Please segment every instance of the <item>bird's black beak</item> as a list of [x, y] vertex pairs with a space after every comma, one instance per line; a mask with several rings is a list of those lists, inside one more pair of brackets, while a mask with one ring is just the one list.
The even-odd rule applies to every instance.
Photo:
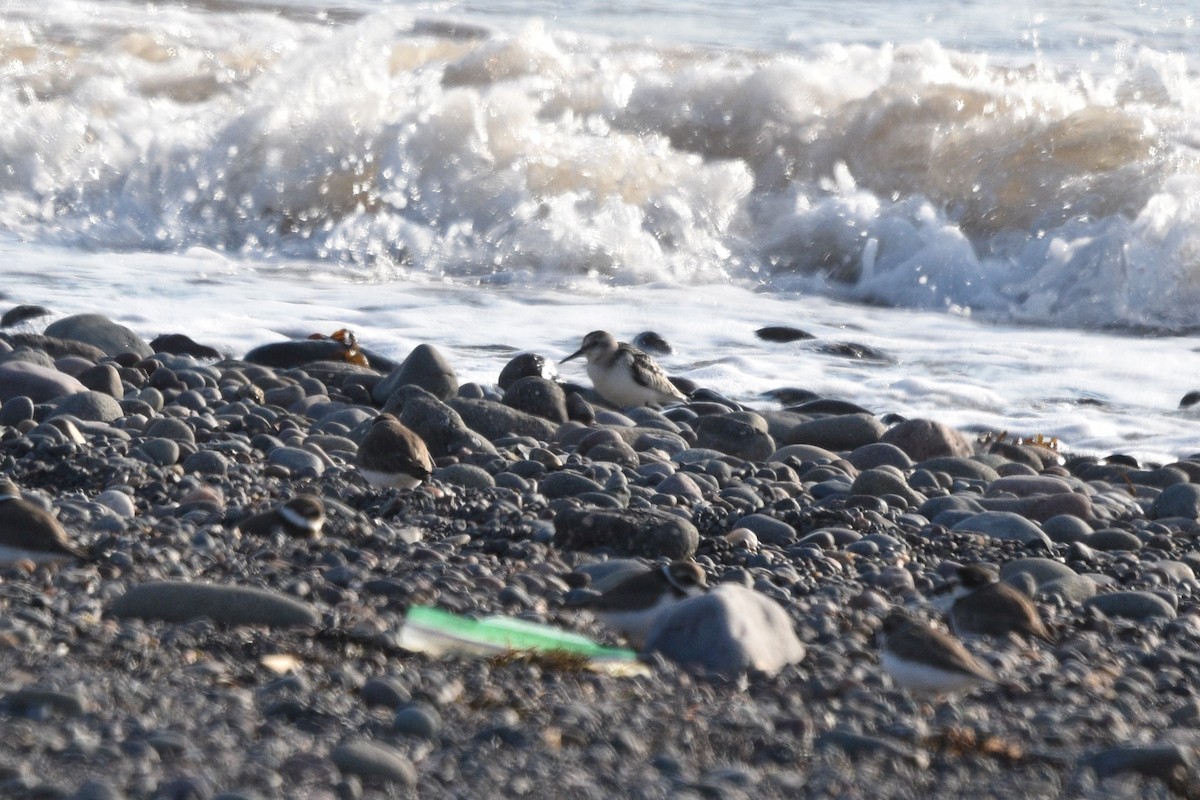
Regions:
[[579, 357], [584, 354], [584, 348], [580, 348], [580, 349], [560, 361], [559, 363], [564, 363]]

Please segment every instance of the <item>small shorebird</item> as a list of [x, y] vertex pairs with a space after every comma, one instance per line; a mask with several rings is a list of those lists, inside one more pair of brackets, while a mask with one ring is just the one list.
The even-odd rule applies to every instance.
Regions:
[[967, 565], [959, 568], [957, 574], [961, 590], [948, 611], [951, 628], [959, 637], [978, 636], [1004, 636], [1014, 632], [1026, 639], [1038, 638], [1049, 643], [1051, 639], [1031, 599], [1015, 587], [1000, 581], [995, 572], [978, 565]]
[[238, 523], [238, 528], [244, 533], [257, 536], [268, 536], [279, 531], [296, 538], [318, 538], [325, 520], [324, 504], [318, 496], [302, 494], [274, 507], [251, 516]]
[[672, 384], [661, 368], [648, 354], [628, 343], [618, 342], [613, 335], [605, 331], [593, 331], [585, 336], [580, 349], [563, 359], [561, 363], [583, 356], [587, 359], [587, 372], [600, 396], [621, 408], [687, 401], [687, 397]]
[[435, 466], [427, 448], [421, 437], [402, 423], [392, 414], [383, 413], [376, 418], [357, 450], [356, 465], [359, 471], [372, 486], [379, 488], [392, 487], [406, 489], [412, 489], [430, 477]]
[[628, 577], [603, 593], [580, 604], [581, 607], [591, 612], [601, 623], [618, 631], [638, 647], [643, 643], [658, 616], [669, 607], [685, 599], [703, 594], [709, 588], [702, 568], [693, 562], [680, 560]]
[[0, 563], [10, 564], [22, 561], [29, 561], [35, 563], [52, 563], [85, 558], [84, 554], [71, 540], [63, 527], [56, 518], [35, 504], [21, 497], [19, 489], [11, 480], [3, 479], [0, 483]]
[[955, 638], [916, 619], [899, 609], [893, 609], [882, 622], [883, 641], [880, 662], [897, 686], [916, 693], [947, 694], [973, 688], [984, 683], [995, 682], [997, 678], [992, 669], [973, 655]]

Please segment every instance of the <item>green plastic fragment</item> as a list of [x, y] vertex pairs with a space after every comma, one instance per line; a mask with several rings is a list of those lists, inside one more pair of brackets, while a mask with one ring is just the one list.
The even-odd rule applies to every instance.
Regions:
[[435, 655], [462, 654], [486, 656], [515, 651], [531, 651], [541, 653], [567, 653], [596, 661], [637, 662], [637, 653], [631, 650], [603, 646], [582, 635], [529, 621], [497, 616], [477, 620], [426, 606], [411, 606], [400, 635], [400, 645], [406, 649]]

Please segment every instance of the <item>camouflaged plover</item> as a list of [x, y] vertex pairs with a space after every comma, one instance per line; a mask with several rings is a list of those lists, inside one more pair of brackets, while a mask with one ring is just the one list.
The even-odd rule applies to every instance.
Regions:
[[605, 331], [594, 331], [585, 336], [580, 349], [563, 359], [563, 363], [584, 355], [587, 361], [586, 369], [598, 394], [607, 401], [622, 408], [634, 406], [658, 405], [676, 402], [686, 402], [688, 397], [672, 384], [658, 364], [648, 354], [628, 343], [618, 342], [613, 335]]
[[626, 578], [599, 595], [583, 602], [579, 605], [588, 610], [603, 624], [619, 632], [634, 644], [640, 646], [645, 640], [658, 616], [666, 609], [685, 599], [703, 594], [708, 588], [705, 573], [695, 562], [679, 560]]
[[250, 516], [238, 523], [238, 528], [244, 533], [257, 536], [269, 536], [278, 531], [296, 538], [318, 538], [325, 520], [324, 503], [318, 496], [303, 494], [292, 498], [274, 507]]
[[1042, 621], [1035, 605], [1029, 597], [1014, 587], [1001, 581], [995, 572], [979, 565], [968, 565], [958, 568], [957, 575], [961, 590], [949, 610], [950, 627], [959, 637], [984, 636], [1004, 636], [1015, 633], [1026, 639], [1036, 638], [1050, 643], [1051, 638]]
[[412, 489], [430, 477], [435, 466], [423, 439], [391, 414], [383, 413], [376, 418], [358, 448], [356, 462], [357, 469], [371, 485], [377, 488], [393, 488]]
[[0, 563], [10, 564], [23, 561], [38, 563], [52, 563], [85, 558], [84, 553], [74, 544], [61, 524], [55, 517], [34, 503], [22, 497], [19, 488], [10, 480], [3, 478], [0, 482]]
[[882, 665], [897, 686], [916, 693], [947, 694], [972, 689], [982, 684], [995, 682], [997, 678], [992, 669], [972, 654], [955, 638], [916, 619], [899, 609], [893, 609], [884, 619], [882, 625], [883, 640], [880, 659]]

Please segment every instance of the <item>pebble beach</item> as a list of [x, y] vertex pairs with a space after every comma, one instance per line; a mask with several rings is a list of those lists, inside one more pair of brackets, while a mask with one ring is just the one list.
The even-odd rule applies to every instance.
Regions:
[[[696, 385], [689, 403], [664, 409], [609, 409], [588, 387], [552, 379], [533, 347], [489, 381], [462, 382], [434, 341], [390, 358], [366, 350], [364, 366], [329, 339], [280, 342], [229, 357], [179, 336], [148, 340], [97, 313], [23, 323], [0, 338], [0, 473], [57, 516], [87, 557], [58, 566], [6, 565], [0, 579], [0, 796], [18, 798], [695, 797], [1200, 797], [1195, 764], [1200, 707], [1197, 685], [1200, 457], [1153, 463], [1113, 454], [1069, 454], [1052, 441], [962, 432], [933, 419], [905, 418], [792, 386], [753, 406]], [[692, 557], [714, 585], [739, 586], [778, 605], [798, 643], [779, 664], [755, 656], [744, 669], [720, 654], [678, 646], [644, 654], [645, 674], [607, 675], [563, 659], [515, 654], [488, 659], [411, 653], [399, 643], [406, 609], [421, 604], [474, 617], [500, 614], [582, 633], [608, 645], [624, 642], [572, 603], [599, 562], [634, 559], [651, 564]], [[998, 682], [948, 698], [916, 696], [896, 685], [879, 664], [877, 629], [892, 606], [944, 626], [935, 604], [958, 564], [984, 563], [1034, 598], [1054, 641], [980, 640], [967, 645], [999, 674]], [[415, 490], [372, 489], [353, 466], [358, 443], [379, 411], [389, 411], [424, 438], [438, 468]], [[318, 539], [248, 534], [238, 523], [302, 493], [322, 498], [327, 520]]]

